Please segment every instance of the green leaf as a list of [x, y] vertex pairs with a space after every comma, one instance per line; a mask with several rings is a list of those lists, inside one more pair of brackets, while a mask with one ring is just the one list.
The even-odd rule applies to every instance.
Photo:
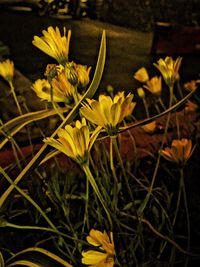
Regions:
[[7, 267], [18, 266], [34, 267], [45, 267], [41, 265], [28, 260], [19, 260], [17, 261], [16, 261], [8, 265], [7, 266]]
[[[45, 249], [37, 247], [32, 247], [24, 250], [23, 250], [16, 254], [8, 260], [8, 265], [5, 267], [9, 267], [17, 265], [23, 265], [33, 267], [42, 267], [57, 266], [56, 263], [65, 267], [71, 267], [73, 266], [55, 254]], [[47, 265], [43, 263], [48, 261], [50, 263]], [[19, 260], [16, 258], [20, 257], [20, 259]], [[31, 258], [30, 260], [30, 256], [31, 254]], [[21, 258], [23, 257], [24, 259]]]
[[[9, 121], [0, 127], [0, 133], [6, 136], [0, 144], [0, 150], [7, 142], [7, 141], [23, 128], [30, 123], [46, 118], [53, 115], [55, 115], [58, 113], [54, 110], [40, 110], [42, 111], [31, 112], [17, 117]], [[68, 111], [68, 108], [62, 108], [64, 109], [59, 109], [59, 112], [63, 112], [61, 113]]]
[[5, 265], [2, 253], [0, 251], [0, 265], [1, 267], [5, 267]]

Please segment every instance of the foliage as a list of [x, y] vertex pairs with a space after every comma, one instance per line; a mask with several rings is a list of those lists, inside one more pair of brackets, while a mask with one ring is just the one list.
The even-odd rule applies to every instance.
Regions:
[[[0, 63], [0, 74], [9, 84], [20, 116], [8, 121], [1, 121], [1, 151], [12, 148], [15, 159], [10, 165], [0, 167], [1, 176], [0, 219], [1, 232], [0, 241], [1, 252], [0, 257], [1, 266], [86, 266], [175, 266], [179, 264], [189, 265], [189, 260], [199, 258], [199, 252], [195, 250], [191, 235], [190, 211], [188, 205], [187, 191], [192, 163], [198, 155], [197, 128], [189, 127], [189, 120], [187, 132], [181, 126], [180, 113], [186, 117], [192, 114], [198, 118], [199, 99], [195, 92], [198, 86], [198, 80], [182, 85], [179, 70], [181, 66], [181, 57], [174, 60], [170, 57], [158, 60], [154, 65], [160, 76], [150, 77], [147, 70], [143, 67], [134, 74], [134, 78], [138, 80], [139, 85], [137, 90], [141, 104], [134, 102], [133, 91], [127, 95], [123, 92], [115, 93], [112, 86], [95, 100], [93, 98], [101, 81], [106, 57], [106, 35], [103, 31], [97, 64], [92, 81], [90, 81], [90, 68], [76, 63], [68, 58], [70, 31], [66, 38], [66, 28], [63, 36], [58, 28], [49, 27], [42, 37], [34, 37], [34, 45], [57, 60], [57, 64], [48, 65], [45, 72], [46, 79], [33, 84], [33, 89], [45, 104], [47, 109], [27, 113], [19, 104], [12, 81], [15, 77], [8, 76], [11, 64]], [[33, 145], [29, 124], [39, 128], [38, 121], [47, 119], [52, 116], [56, 122], [50, 129], [50, 137], [43, 135], [41, 127], [39, 139], [42, 143], [40, 149], [27, 157], [20, 146], [18, 136], [23, 130], [27, 135], [27, 144]], [[139, 121], [134, 117], [134, 110], [143, 104], [145, 113], [143, 120]], [[154, 150], [149, 149], [149, 140], [155, 136]], [[142, 150], [139, 143], [144, 145], [146, 141], [147, 146]], [[128, 153], [124, 152], [128, 143]], [[193, 97], [193, 102], [188, 100]]]

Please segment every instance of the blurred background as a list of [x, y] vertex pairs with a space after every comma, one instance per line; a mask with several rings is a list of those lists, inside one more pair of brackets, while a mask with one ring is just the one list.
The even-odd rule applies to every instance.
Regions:
[[118, 90], [130, 90], [138, 86], [137, 82], [133, 79], [134, 72], [141, 67], [144, 66], [152, 70], [152, 63], [161, 57], [170, 56], [183, 56], [183, 60], [181, 70], [182, 77], [184, 81], [198, 78], [200, 71], [199, 57], [200, 45], [200, 0], [89, 0], [0, 0], [0, 56], [2, 59], [8, 56], [14, 60], [16, 68], [32, 81], [42, 77], [46, 64], [52, 63], [52, 59], [45, 55], [32, 45], [33, 35], [41, 36], [44, 29], [51, 25], [61, 27], [66, 26], [66, 28], [72, 30], [72, 37], [70, 47], [70, 59], [82, 64], [90, 65], [94, 71], [97, 58], [100, 40], [103, 29], [106, 29], [107, 37], [107, 57], [104, 75], [100, 87], [103, 91], [110, 84]]

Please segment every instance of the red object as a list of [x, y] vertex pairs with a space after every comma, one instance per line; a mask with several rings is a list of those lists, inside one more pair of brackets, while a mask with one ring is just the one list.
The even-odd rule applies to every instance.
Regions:
[[151, 53], [154, 54], [165, 54], [170, 55], [175, 54], [198, 53], [200, 53], [200, 27], [194, 26], [195, 27], [189, 26], [184, 26], [177, 24], [162, 22], [158, 22], [155, 24], [153, 40], [151, 49]]

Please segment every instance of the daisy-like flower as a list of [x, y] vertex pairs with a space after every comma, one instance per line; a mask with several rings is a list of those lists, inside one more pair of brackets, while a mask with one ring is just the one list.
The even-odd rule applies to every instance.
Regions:
[[69, 48], [69, 44], [71, 36], [71, 31], [69, 30], [66, 38], [66, 29], [64, 26], [64, 34], [62, 37], [59, 29], [57, 26], [55, 29], [51, 26], [49, 27], [48, 27], [47, 31], [45, 30], [42, 31], [43, 35], [42, 37], [34, 36], [34, 40], [32, 41], [33, 45], [34, 45], [48, 55], [52, 57], [57, 60], [59, 64], [65, 64], [68, 60]]
[[156, 76], [153, 77], [145, 83], [147, 84], [143, 86], [154, 95], [156, 96], [160, 96], [161, 94], [162, 87], [162, 83], [161, 76], [160, 77]]
[[132, 102], [133, 96], [134, 95], [129, 93], [125, 98], [124, 93], [125, 92], [120, 92], [116, 95], [115, 95], [113, 99], [110, 96], [100, 95], [98, 101], [94, 100], [87, 99], [87, 103], [86, 103], [81, 107], [80, 111], [83, 116], [91, 122], [102, 127], [106, 129], [107, 133], [111, 136], [115, 136], [117, 134], [119, 125], [123, 120], [123, 119], [131, 114], [136, 104], [136, 103]]
[[145, 83], [149, 80], [149, 76], [147, 71], [146, 68], [143, 67], [141, 68], [134, 74], [134, 78], [140, 82]]
[[163, 157], [169, 161], [182, 165], [184, 165], [190, 157], [191, 156], [194, 149], [193, 147], [192, 149], [192, 141], [184, 138], [180, 140], [178, 140], [176, 139], [172, 141], [171, 148], [168, 147], [163, 150], [160, 152]]
[[82, 259], [82, 263], [90, 266], [91, 267], [113, 267], [114, 265], [115, 250], [114, 246], [113, 237], [112, 231], [109, 236], [105, 231], [103, 233], [97, 230], [92, 229], [87, 237], [87, 239], [88, 243], [98, 248], [98, 250], [93, 250], [83, 251], [82, 254], [83, 258]]
[[44, 142], [52, 146], [65, 154], [69, 157], [74, 160], [81, 165], [87, 164], [88, 160], [88, 153], [97, 137], [100, 128], [97, 127], [96, 129], [90, 137], [90, 133], [88, 125], [87, 127], [86, 121], [83, 117], [82, 121], [77, 120], [74, 127], [70, 125], [66, 125], [64, 129], [59, 129], [57, 135], [58, 133], [58, 138], [57, 140], [53, 138], [46, 138], [45, 137]]
[[2, 76], [8, 83], [12, 82], [14, 75], [14, 65], [13, 61], [12, 61], [8, 59], [4, 60], [6, 61], [0, 62], [0, 76]]
[[167, 57], [163, 60], [164, 59], [160, 59], [157, 61], [157, 65], [155, 62], [154, 65], [161, 73], [166, 83], [169, 87], [173, 86], [174, 82], [178, 79], [179, 79], [179, 70], [181, 63], [182, 59], [183, 58], [179, 57], [175, 60], [172, 59], [172, 57]]

